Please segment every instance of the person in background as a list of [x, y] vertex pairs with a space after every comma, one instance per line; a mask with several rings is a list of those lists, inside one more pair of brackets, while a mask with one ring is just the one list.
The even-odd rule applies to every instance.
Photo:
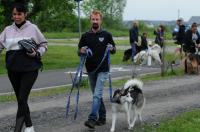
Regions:
[[104, 125], [106, 122], [106, 110], [103, 99], [103, 92], [104, 84], [108, 77], [109, 67], [109, 63], [108, 65], [109, 60], [108, 56], [102, 61], [108, 45], [111, 45], [109, 49], [112, 55], [116, 52], [115, 44], [113, 40], [112, 35], [108, 32], [102, 29], [101, 26], [103, 18], [102, 14], [99, 10], [95, 10], [93, 11], [92, 11], [90, 16], [91, 28], [90, 30], [82, 35], [80, 41], [78, 45], [79, 53], [82, 54], [86, 53], [87, 48], [90, 48], [93, 54], [93, 56], [91, 57], [87, 57], [85, 65], [87, 70], [91, 89], [92, 91], [93, 96], [93, 100], [90, 115], [89, 113], [88, 120], [84, 123], [86, 127], [88, 127], [94, 129], [96, 125], [101, 126], [99, 125]]
[[156, 45], [157, 44], [162, 48], [163, 47], [164, 39], [164, 27], [165, 26], [161, 25], [154, 31], [154, 35], [156, 35], [155, 40]]
[[174, 39], [178, 42], [175, 42], [179, 45], [183, 45], [185, 36], [185, 30], [186, 28], [184, 24], [183, 23], [183, 19], [181, 18], [177, 20], [176, 23], [177, 25], [174, 31], [173, 30], [173, 35]]
[[200, 46], [200, 36], [197, 30], [197, 23], [193, 23], [191, 27], [185, 34], [185, 46], [184, 50], [186, 53], [190, 53], [195, 54], [197, 52], [196, 48], [197, 50]]
[[[164, 40], [164, 26], [163, 25], [159, 25], [159, 28], [158, 26], [157, 30], [154, 31], [154, 35], [156, 35], [155, 42], [157, 44], [162, 48], [163, 48]], [[163, 54], [159, 53], [160, 59], [162, 59], [162, 55]]]
[[144, 32], [141, 37], [141, 43], [140, 50], [148, 50], [148, 45], [147, 38], [147, 34], [148, 33]]
[[134, 57], [136, 53], [137, 55], [136, 45], [137, 47], [138, 41], [139, 30], [138, 27], [139, 23], [136, 21], [134, 21], [133, 24], [132, 28], [129, 30], [129, 37], [130, 43], [132, 50], [132, 60]]
[[[193, 23], [190, 29], [186, 31], [188, 32], [185, 33], [185, 46], [183, 47], [186, 54], [186, 56], [194, 55], [195, 53], [199, 51], [200, 45], [200, 36], [197, 30], [197, 24], [195, 23]], [[185, 73], [188, 73], [187, 68], [186, 59], [185, 62]]]
[[175, 39], [175, 44], [181, 45], [180, 46], [177, 50], [179, 49], [179, 51], [181, 55], [181, 60], [182, 58], [182, 53], [184, 48], [185, 50], [185, 43], [184, 45], [185, 39], [185, 35], [186, 27], [183, 22], [183, 20], [184, 19], [180, 18], [176, 21], [176, 28], [175, 26], [173, 33], [172, 34], [174, 41]]
[[[36, 25], [32, 24], [30, 21], [26, 20], [27, 14], [27, 9], [24, 3], [14, 3], [12, 7], [12, 20], [14, 21], [12, 25], [6, 27], [0, 35], [0, 51], [2, 51], [5, 47], [6, 51], [6, 65], [8, 76], [9, 79], [14, 89], [15, 94], [17, 99], [18, 107], [16, 118], [16, 122], [14, 132], [21, 132], [22, 130], [23, 125], [25, 122], [26, 129], [25, 127], [25, 132], [34, 132], [34, 130], [31, 119], [30, 112], [28, 104], [28, 98], [32, 87], [38, 75], [38, 71], [41, 67], [41, 63], [40, 59], [47, 49], [47, 41], [44, 37], [43, 35]], [[29, 53], [21, 49], [19, 45], [18, 46], [18, 41], [22, 40], [23, 39], [31, 39], [31, 38], [37, 43], [38, 47], [36, 50], [32, 49], [32, 52]]]

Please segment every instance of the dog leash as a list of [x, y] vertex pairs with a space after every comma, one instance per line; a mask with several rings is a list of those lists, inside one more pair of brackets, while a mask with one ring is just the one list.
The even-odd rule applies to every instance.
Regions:
[[[83, 52], [80, 56], [80, 62], [77, 68], [74, 78], [72, 80], [72, 87], [69, 94], [67, 102], [66, 111], [66, 117], [68, 117], [68, 115], [70, 107], [70, 103], [71, 95], [75, 86], [77, 89], [76, 102], [76, 106], [75, 110], [74, 119], [76, 119], [78, 111], [78, 105], [80, 93], [79, 84], [81, 82], [82, 76], [82, 71], [87, 57], [91, 57], [92, 56], [92, 52], [91, 49], [87, 48], [86, 49], [86, 53], [83, 54]], [[78, 79], [79, 76], [79, 81]]]
[[111, 78], [110, 65], [111, 64], [110, 61], [110, 52], [108, 52], [108, 59], [109, 73], [109, 88], [110, 98], [110, 102], [112, 102], [112, 82]]
[[[75, 86], [77, 89], [76, 102], [76, 106], [75, 110], [74, 119], [78, 118], [77, 117], [78, 111], [79, 95], [80, 97], [79, 83], [81, 82], [82, 76], [82, 70], [85, 63], [87, 57], [91, 57], [93, 55], [91, 49], [87, 48], [86, 50], [86, 54], [81, 54], [80, 61], [80, 62], [77, 68], [75, 76], [72, 80], [72, 87], [69, 94], [67, 102], [66, 111], [66, 117], [68, 117], [68, 115], [70, 107], [70, 101], [71, 95]], [[109, 46], [111, 45], [109, 44], [106, 49], [104, 55], [104, 56], [101, 61], [97, 68], [91, 73], [94, 73], [99, 69], [103, 62], [106, 58], [106, 56], [108, 56], [108, 60], [109, 72], [109, 86], [110, 100], [112, 103], [112, 84], [110, 70], [110, 47], [113, 45]], [[78, 77], [79, 74], [79, 81], [77, 81]]]

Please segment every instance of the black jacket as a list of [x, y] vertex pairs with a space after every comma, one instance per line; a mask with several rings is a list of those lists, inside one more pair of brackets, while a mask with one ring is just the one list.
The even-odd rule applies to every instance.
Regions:
[[22, 72], [34, 71], [40, 69], [42, 65], [41, 59], [39, 58], [33, 57], [29, 57], [26, 52], [27, 51], [21, 50], [11, 50], [6, 52], [6, 68], [11, 71]]
[[136, 27], [134, 27], [129, 30], [129, 34], [130, 44], [133, 44], [135, 41], [138, 42], [138, 28]]
[[[195, 53], [196, 51], [195, 43], [193, 42], [192, 37], [192, 31], [190, 30], [188, 30], [185, 35], [185, 43], [183, 47], [183, 50], [186, 52], [191, 53]], [[200, 36], [198, 32], [197, 33], [198, 39], [197, 38], [196, 43], [197, 45], [200, 41]]]
[[[86, 64], [85, 62], [87, 72], [93, 72], [98, 66], [101, 62], [108, 44], [112, 44], [114, 48], [114, 50], [110, 52], [112, 53], [110, 54], [114, 54], [116, 51], [115, 44], [113, 40], [112, 36], [109, 32], [102, 30], [98, 31], [100, 32], [95, 33], [91, 31], [89, 31], [83, 34], [78, 45], [79, 50], [80, 52], [81, 47], [82, 47], [86, 46], [92, 50], [93, 56], [91, 57], [87, 57]], [[106, 58], [100, 67], [97, 71], [97, 73], [102, 72], [108, 72], [109, 70], [108, 61], [108, 57], [106, 57]]]
[[180, 25], [179, 28], [179, 30], [176, 37], [178, 45], [179, 44], [183, 44], [184, 43], [185, 33], [185, 29], [186, 29], [185, 25]]
[[161, 49], [163, 47], [164, 39], [163, 40], [164, 35], [164, 32], [162, 31], [154, 31], [154, 35], [156, 35], [155, 42], [157, 44], [160, 46], [161, 46]]
[[148, 48], [147, 44], [147, 40], [146, 37], [142, 36], [141, 37], [141, 50], [147, 50]]

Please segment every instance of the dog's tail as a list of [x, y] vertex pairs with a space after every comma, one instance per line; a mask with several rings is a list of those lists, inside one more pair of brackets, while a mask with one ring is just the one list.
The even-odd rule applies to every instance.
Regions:
[[143, 85], [143, 82], [141, 80], [137, 79], [131, 79], [127, 81], [124, 86], [124, 89], [126, 89], [132, 86], [136, 86], [140, 89], [142, 89]]

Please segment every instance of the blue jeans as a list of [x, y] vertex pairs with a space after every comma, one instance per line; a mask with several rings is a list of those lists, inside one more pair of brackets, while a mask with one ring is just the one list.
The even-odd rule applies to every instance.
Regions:
[[135, 43], [131, 43], [132, 53], [132, 62], [134, 59], [134, 57], [137, 51], [136, 52], [136, 47]]
[[101, 72], [96, 74], [92, 73], [88, 73], [88, 74], [90, 85], [93, 95], [92, 109], [90, 114], [88, 118], [88, 120], [92, 120], [95, 121], [98, 119], [106, 119], [106, 111], [105, 106], [103, 100], [103, 90], [105, 81], [108, 79], [108, 72]]

